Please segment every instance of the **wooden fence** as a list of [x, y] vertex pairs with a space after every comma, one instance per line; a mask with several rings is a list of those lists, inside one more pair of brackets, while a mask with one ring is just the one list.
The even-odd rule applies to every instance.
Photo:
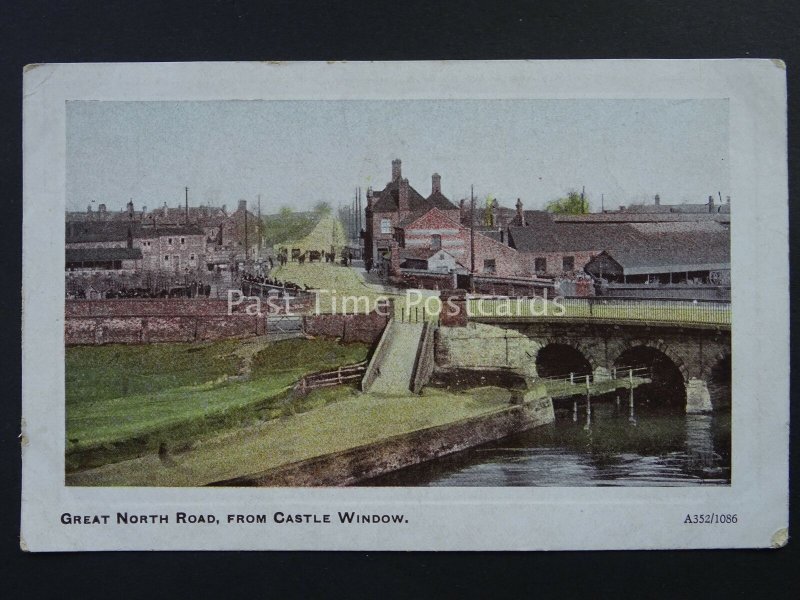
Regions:
[[368, 361], [366, 360], [361, 362], [340, 367], [338, 369], [329, 371], [316, 373], [305, 376], [295, 385], [294, 391], [301, 394], [305, 394], [314, 389], [342, 384], [361, 380], [366, 369]]

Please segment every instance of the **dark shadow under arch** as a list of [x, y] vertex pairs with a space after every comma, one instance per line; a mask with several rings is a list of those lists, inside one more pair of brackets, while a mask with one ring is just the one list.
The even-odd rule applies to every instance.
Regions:
[[592, 375], [591, 364], [581, 351], [569, 345], [560, 343], [550, 343], [541, 348], [537, 354], [536, 359], [537, 372], [540, 377], [546, 377], [569, 376], [571, 372], [576, 376]]
[[619, 369], [624, 367], [635, 368], [645, 367], [651, 370], [652, 376], [652, 383], [640, 386], [635, 392], [636, 396], [658, 405], [673, 406], [677, 408], [684, 409], [686, 401], [686, 390], [684, 378], [680, 369], [668, 355], [654, 347], [643, 345], [637, 345], [624, 350], [614, 362], [614, 366]]

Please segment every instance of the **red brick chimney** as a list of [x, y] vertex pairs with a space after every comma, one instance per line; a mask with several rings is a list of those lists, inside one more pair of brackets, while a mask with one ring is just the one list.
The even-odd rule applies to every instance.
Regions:
[[432, 174], [432, 194], [441, 193], [441, 176], [437, 173]]
[[401, 212], [407, 212], [410, 210], [409, 203], [409, 184], [408, 179], [403, 178], [400, 181], [398, 193], [398, 210]]
[[392, 162], [392, 180], [393, 182], [401, 179], [401, 159], [394, 159]]
[[523, 205], [519, 197], [516, 203], [517, 218], [519, 226], [526, 227]]

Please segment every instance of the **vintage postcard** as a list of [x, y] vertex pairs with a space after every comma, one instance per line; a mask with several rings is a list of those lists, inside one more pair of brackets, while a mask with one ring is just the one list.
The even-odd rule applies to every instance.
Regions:
[[777, 60], [503, 62], [51, 64], [27, 66], [24, 75], [23, 419], [22, 548], [30, 551], [208, 549], [516, 550], [780, 547], [788, 540], [788, 215], [785, 65]]

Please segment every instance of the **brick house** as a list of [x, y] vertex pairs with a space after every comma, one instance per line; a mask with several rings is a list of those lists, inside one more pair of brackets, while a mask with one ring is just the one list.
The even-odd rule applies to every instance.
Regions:
[[[478, 231], [471, 230], [449, 217], [447, 213], [436, 208], [432, 209], [404, 225], [396, 228], [395, 239], [401, 258], [405, 256], [412, 259], [425, 260], [430, 264], [435, 263], [447, 264], [447, 258], [437, 259], [436, 252], [441, 251], [451, 256], [457, 264], [453, 267], [454, 271], [469, 273], [472, 267], [471, 249], [474, 245], [475, 252], [474, 270], [476, 275], [487, 275], [503, 277], [525, 277], [530, 275], [519, 253], [514, 249], [495, 239]], [[416, 252], [418, 256], [411, 257], [410, 252]], [[418, 258], [427, 252], [425, 259]]]
[[365, 211], [366, 222], [365, 235], [365, 260], [369, 264], [374, 264], [380, 255], [388, 255], [392, 241], [397, 241], [397, 231], [435, 207], [456, 224], [460, 221], [460, 209], [441, 193], [441, 176], [435, 172], [432, 176], [431, 194], [426, 198], [411, 186], [407, 179], [402, 178], [401, 159], [394, 159], [392, 163], [392, 179], [382, 190], [378, 191], [371, 188], [367, 189], [367, 205]]

